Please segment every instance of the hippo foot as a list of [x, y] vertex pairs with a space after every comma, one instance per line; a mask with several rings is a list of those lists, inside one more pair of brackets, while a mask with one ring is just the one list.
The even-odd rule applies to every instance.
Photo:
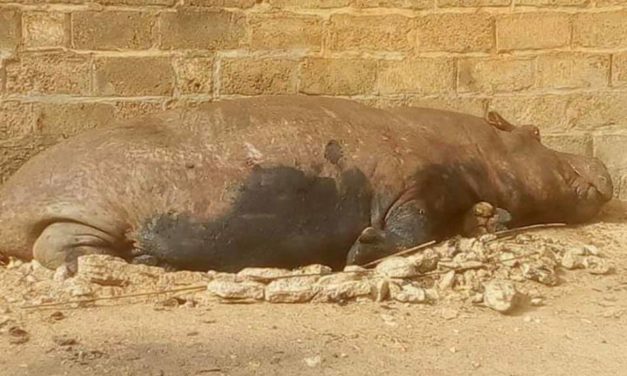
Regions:
[[349, 251], [346, 262], [347, 265], [362, 265], [378, 258], [383, 255], [387, 255], [393, 252], [396, 248], [395, 244], [390, 240], [388, 235], [382, 230], [371, 227], [367, 227], [360, 235]]
[[78, 269], [78, 257], [90, 254], [105, 254], [116, 255], [117, 253], [113, 247], [114, 239], [109, 234], [90, 226], [73, 222], [55, 222], [47, 226], [42, 232], [35, 242], [33, 248], [33, 258], [43, 266], [50, 269], [55, 270], [59, 273], [59, 279], [63, 276], [71, 276], [77, 273]]
[[465, 216], [463, 222], [462, 235], [468, 237], [477, 237], [483, 235], [500, 231], [507, 229], [506, 225], [510, 222], [512, 218], [510, 213], [504, 209], [498, 208], [487, 202], [479, 202], [473, 206], [469, 212]]

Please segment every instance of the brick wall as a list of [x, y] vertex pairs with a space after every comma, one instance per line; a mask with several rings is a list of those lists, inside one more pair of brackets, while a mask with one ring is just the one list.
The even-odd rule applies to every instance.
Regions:
[[223, 98], [285, 93], [350, 97], [375, 105], [419, 105], [451, 109], [481, 115], [493, 108], [515, 122], [536, 124], [542, 128], [546, 142], [557, 148], [598, 156], [608, 164], [617, 180], [617, 194], [627, 200], [627, 0], [199, 0], [0, 0], [0, 176], [3, 180], [30, 156], [63, 138], [87, 128], [106, 126], [112, 121], [172, 107], [187, 106]]

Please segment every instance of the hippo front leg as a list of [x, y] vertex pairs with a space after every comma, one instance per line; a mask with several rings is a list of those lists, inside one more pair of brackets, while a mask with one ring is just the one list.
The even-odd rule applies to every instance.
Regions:
[[504, 209], [498, 208], [487, 202], [479, 202], [472, 207], [464, 216], [462, 222], [461, 235], [468, 237], [476, 237], [487, 234], [507, 229], [507, 225], [512, 219], [511, 214]]
[[34, 259], [47, 268], [55, 270], [61, 269], [64, 275], [71, 275], [77, 272], [77, 260], [79, 256], [90, 254], [117, 254], [113, 246], [115, 239], [110, 235], [93, 227], [79, 223], [71, 222], [57, 222], [49, 225], [45, 228], [35, 242], [33, 248], [33, 255]]
[[434, 236], [431, 221], [422, 203], [417, 200], [411, 200], [393, 208], [388, 214], [382, 229], [371, 227], [365, 229], [351, 248], [347, 257], [347, 265], [362, 265], [392, 254], [399, 250], [409, 248], [432, 240]]

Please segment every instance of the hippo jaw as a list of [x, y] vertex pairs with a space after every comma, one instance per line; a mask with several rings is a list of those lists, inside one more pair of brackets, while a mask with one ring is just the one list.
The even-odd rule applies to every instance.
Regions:
[[612, 179], [606, 167], [601, 161], [596, 158], [564, 153], [565, 159], [572, 174], [571, 179], [569, 179], [571, 192], [574, 193], [577, 201], [575, 208], [574, 219], [578, 221], [584, 221], [592, 218], [599, 212], [602, 206], [613, 198], [613, 184]]

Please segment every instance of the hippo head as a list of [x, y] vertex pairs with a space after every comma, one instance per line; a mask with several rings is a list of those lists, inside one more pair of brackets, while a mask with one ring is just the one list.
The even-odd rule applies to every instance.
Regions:
[[559, 153], [561, 158], [566, 162], [569, 175], [567, 180], [577, 200], [576, 205], [572, 205], [574, 210], [573, 215], [573, 220], [577, 222], [585, 221], [590, 219], [596, 215], [604, 204], [611, 200], [613, 196], [613, 185], [611, 177], [606, 167], [599, 159], [585, 156], [566, 153]]

